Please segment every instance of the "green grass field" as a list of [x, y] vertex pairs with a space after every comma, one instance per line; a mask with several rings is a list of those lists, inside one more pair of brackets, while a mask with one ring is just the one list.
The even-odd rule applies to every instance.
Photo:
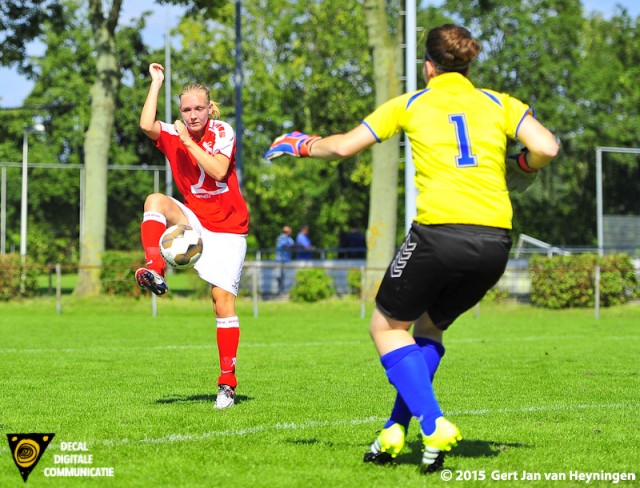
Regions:
[[[636, 482], [619, 481], [622, 486], [640, 486], [640, 359], [640, 305], [601, 310], [600, 320], [595, 320], [593, 310], [545, 311], [521, 305], [483, 305], [478, 316], [471, 312], [460, 318], [445, 337], [447, 350], [434, 384], [444, 413], [461, 428], [464, 439], [445, 463], [454, 478], [446, 483], [438, 473], [423, 477], [416, 472], [421, 453], [416, 422], [412, 423], [406, 447], [394, 467], [364, 465], [361, 458], [386, 418], [394, 396], [368, 336], [368, 320], [359, 318], [359, 303], [351, 298], [317, 304], [261, 303], [259, 317], [254, 318], [250, 301], [240, 302], [241, 340], [238, 362], [239, 387], [237, 405], [226, 411], [213, 411], [218, 361], [210, 302], [179, 298], [158, 300], [158, 317], [152, 318], [150, 300], [64, 298], [61, 316], [51, 298], [0, 305], [1, 340], [0, 345], [0, 426], [4, 439], [6, 433], [55, 433], [55, 437], [28, 479], [28, 486], [269, 487], [566, 486], [586, 486], [586, 480], [570, 480], [571, 473], [635, 473]], [[54, 462], [56, 454], [92, 454], [94, 467], [114, 467], [114, 478], [45, 477], [45, 469], [72, 466]], [[0, 441], [0, 487], [24, 486], [6, 440]], [[69, 453], [61, 451], [61, 442], [85, 442], [89, 452]], [[524, 471], [542, 476], [542, 481], [513, 481]], [[566, 481], [544, 481], [544, 476], [555, 473]], [[587, 486], [610, 486], [612, 482], [591, 482]], [[491, 480], [500, 474], [511, 481]]]

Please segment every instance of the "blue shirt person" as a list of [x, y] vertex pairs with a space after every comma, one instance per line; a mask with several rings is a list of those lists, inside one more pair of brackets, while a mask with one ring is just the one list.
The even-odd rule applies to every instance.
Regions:
[[282, 233], [277, 237], [276, 244], [276, 261], [282, 262], [291, 261], [292, 258], [291, 249], [295, 247], [295, 242], [291, 235], [292, 231], [291, 227], [285, 225], [282, 229]]
[[[302, 225], [301, 229], [296, 238], [296, 244], [300, 249], [309, 250], [315, 249], [308, 235], [309, 231], [308, 225]], [[302, 251], [297, 253], [298, 259], [312, 259], [312, 252]]]

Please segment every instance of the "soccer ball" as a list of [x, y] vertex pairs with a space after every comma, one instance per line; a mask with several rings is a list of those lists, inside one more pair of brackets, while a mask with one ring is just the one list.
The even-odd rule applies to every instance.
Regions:
[[161, 253], [166, 263], [175, 268], [181, 269], [191, 267], [198, 261], [202, 254], [203, 248], [202, 239], [192, 227], [185, 225], [178, 224], [170, 227], [162, 234], [160, 241], [160, 247]]

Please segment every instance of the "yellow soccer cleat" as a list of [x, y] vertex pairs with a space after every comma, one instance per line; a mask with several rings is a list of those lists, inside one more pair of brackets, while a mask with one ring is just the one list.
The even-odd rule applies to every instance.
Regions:
[[397, 423], [393, 423], [390, 427], [382, 429], [374, 442], [371, 446], [369, 452], [365, 453], [364, 458], [364, 462], [372, 462], [378, 464], [386, 464], [392, 462], [403, 448], [405, 440], [405, 428]]
[[422, 462], [420, 468], [420, 473], [425, 474], [430, 473], [439, 469], [443, 465], [445, 454], [458, 444], [462, 437], [458, 428], [443, 417], [440, 417], [435, 420], [436, 426], [434, 433], [428, 436], [422, 434], [424, 447]]

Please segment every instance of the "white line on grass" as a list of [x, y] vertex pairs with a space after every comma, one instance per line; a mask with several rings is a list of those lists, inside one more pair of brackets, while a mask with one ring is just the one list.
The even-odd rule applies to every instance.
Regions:
[[[121, 347], [98, 347], [76, 348], [28, 348], [24, 349], [12, 348], [0, 349], [0, 354], [24, 354], [81, 353], [113, 352], [124, 351], [157, 350], [169, 351], [174, 350], [180, 351], [187, 350], [217, 349], [213, 344], [188, 345], [141, 346]], [[322, 341], [300, 343], [292, 342], [250, 343], [242, 344], [241, 348], [286, 347], [294, 346], [301, 347], [350, 346], [367, 344], [371, 341], [363, 339], [358, 341], [332, 341], [320, 342]]]
[[370, 417], [363, 419], [328, 421], [314, 421], [302, 423], [278, 423], [274, 425], [266, 425], [223, 431], [213, 431], [196, 434], [172, 434], [157, 438], [145, 438], [138, 440], [123, 439], [115, 440], [106, 440], [102, 442], [105, 445], [114, 445], [134, 443], [138, 444], [163, 444], [179, 442], [187, 442], [207, 439], [213, 437], [224, 437], [228, 436], [239, 437], [243, 437], [268, 431], [293, 430], [302, 430], [317, 427], [329, 427], [357, 425], [383, 421], [384, 419], [377, 417]]
[[[172, 351], [212, 349], [216, 348], [213, 344], [185, 345], [143, 346], [119, 347], [98, 347], [76, 348], [27, 348], [23, 349], [15, 348], [0, 348], [0, 354], [39, 354], [62, 353], [90, 353], [107, 352], [153, 350]], [[589, 339], [585, 336], [529, 336], [531, 337], [513, 338], [464, 338], [447, 340], [445, 344], [456, 343], [491, 343], [514, 342], [549, 341], [557, 342]], [[287, 347], [316, 347], [339, 346], [350, 346], [361, 345], [371, 343], [367, 338], [362, 340], [345, 341], [283, 342], [255, 343], [246, 342], [241, 344], [242, 349], [248, 348]], [[629, 336], [607, 336], [599, 337], [597, 341], [627, 341], [640, 340], [640, 335], [631, 335]]]
[[[302, 430], [320, 427], [330, 427], [351, 426], [383, 422], [386, 418], [373, 416], [361, 419], [325, 421], [315, 421], [300, 423], [278, 423], [271, 425], [262, 425], [238, 429], [181, 434], [177, 433], [155, 438], [131, 439], [127, 438], [98, 441], [90, 444], [100, 444], [107, 446], [149, 444], [158, 445], [199, 441], [217, 437], [245, 437], [270, 431]], [[618, 410], [639, 408], [640, 404], [624, 403], [617, 404], [591, 404], [528, 406], [517, 408], [484, 409], [476, 410], [464, 410], [447, 412], [447, 416], [478, 416], [494, 414], [558, 411], [568, 412], [582, 410], [599, 409]], [[0, 455], [9, 450], [5, 447], [0, 447]], [[52, 446], [55, 451], [57, 446]]]
[[[372, 416], [367, 418], [361, 419], [326, 421], [316, 421], [300, 423], [279, 423], [272, 425], [263, 425], [239, 429], [220, 431], [212, 431], [200, 433], [175, 434], [154, 438], [147, 437], [137, 440], [127, 438], [101, 441], [103, 445], [110, 446], [126, 444], [165, 444], [198, 441], [216, 437], [243, 437], [270, 431], [299, 430], [321, 427], [330, 427], [351, 426], [374, 423], [383, 422], [386, 418]], [[564, 405], [530, 406], [518, 408], [513, 408], [452, 411], [446, 414], [452, 416], [477, 416], [493, 414], [534, 412], [555, 411], [570, 411], [594, 409], [637, 409], [640, 404], [578, 404], [574, 405]]]

